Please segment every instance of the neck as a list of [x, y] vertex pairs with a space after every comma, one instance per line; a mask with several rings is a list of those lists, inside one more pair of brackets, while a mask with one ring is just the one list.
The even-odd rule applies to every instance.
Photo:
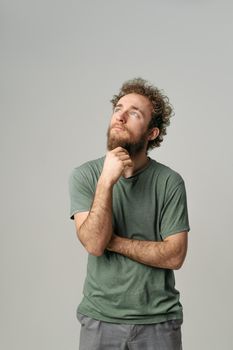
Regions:
[[131, 156], [131, 158], [133, 162], [133, 166], [126, 169], [124, 172], [123, 176], [126, 178], [130, 177], [134, 175], [140, 170], [144, 168], [148, 163], [149, 162], [149, 158], [145, 152], [145, 151], [142, 152], [134, 156]]

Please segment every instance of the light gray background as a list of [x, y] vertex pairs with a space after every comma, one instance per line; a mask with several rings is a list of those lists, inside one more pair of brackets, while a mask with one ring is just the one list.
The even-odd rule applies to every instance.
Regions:
[[110, 99], [124, 80], [139, 76], [148, 79], [168, 94], [176, 112], [161, 148], [151, 152], [150, 156], [178, 171], [185, 179], [188, 199], [191, 230], [188, 256], [184, 267], [176, 273], [177, 287], [181, 292], [185, 315], [183, 330], [184, 350], [232, 350], [232, 297], [233, 293], [232, 278], [232, 180], [233, 176], [232, 145], [232, 66], [233, 58], [232, 35], [232, 1], [138, 0], [119, 1], [27, 0], [15, 1], [1, 0], [1, 148], [1, 233], [0, 348], [6, 350], [63, 350], [78, 348], [79, 325], [75, 317], [76, 307], [81, 298], [87, 255], [75, 237], [74, 223], [69, 219], [68, 177], [72, 169], [83, 162], [104, 155], [107, 129], [111, 110]]

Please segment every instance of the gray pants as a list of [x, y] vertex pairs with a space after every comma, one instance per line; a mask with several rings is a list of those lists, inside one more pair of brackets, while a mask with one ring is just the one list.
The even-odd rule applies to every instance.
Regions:
[[145, 325], [138, 325], [118, 324], [105, 322], [93, 319], [78, 313], [77, 316], [81, 324], [80, 345], [79, 350], [159, 350], [182, 350], [181, 333], [181, 328], [182, 320], [173, 320], [161, 323]]

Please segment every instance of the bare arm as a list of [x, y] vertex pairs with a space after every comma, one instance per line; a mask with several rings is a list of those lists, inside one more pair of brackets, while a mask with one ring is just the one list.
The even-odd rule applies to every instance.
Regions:
[[183, 231], [170, 236], [165, 239], [161, 242], [147, 241], [129, 239], [113, 235], [112, 238], [107, 247], [108, 250], [121, 254], [130, 258], [138, 262], [151, 266], [160, 268], [173, 269], [175, 270], [180, 268], [182, 265], [186, 256], [188, 239], [187, 238], [187, 232]]
[[112, 233], [112, 188], [108, 186], [100, 179], [97, 185], [94, 200], [90, 212], [80, 213], [76, 213], [74, 217], [75, 218], [76, 230], [79, 239], [83, 245], [90, 254], [98, 256], [102, 254], [111, 237]]
[[132, 162], [126, 150], [118, 146], [117, 148], [107, 153], [102, 173], [98, 181], [92, 206], [90, 212], [78, 213], [75, 214], [75, 220], [77, 235], [83, 245], [90, 254], [98, 256], [102, 255], [112, 236], [112, 192], [114, 184], [116, 183], [123, 172], [126, 168], [132, 165]]

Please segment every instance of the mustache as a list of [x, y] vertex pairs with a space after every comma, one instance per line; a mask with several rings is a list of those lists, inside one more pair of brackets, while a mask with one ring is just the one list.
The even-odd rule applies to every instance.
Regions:
[[124, 131], [128, 131], [127, 127], [123, 126], [120, 124], [115, 123], [115, 124], [112, 125], [111, 128], [112, 129], [116, 127], [120, 128]]

